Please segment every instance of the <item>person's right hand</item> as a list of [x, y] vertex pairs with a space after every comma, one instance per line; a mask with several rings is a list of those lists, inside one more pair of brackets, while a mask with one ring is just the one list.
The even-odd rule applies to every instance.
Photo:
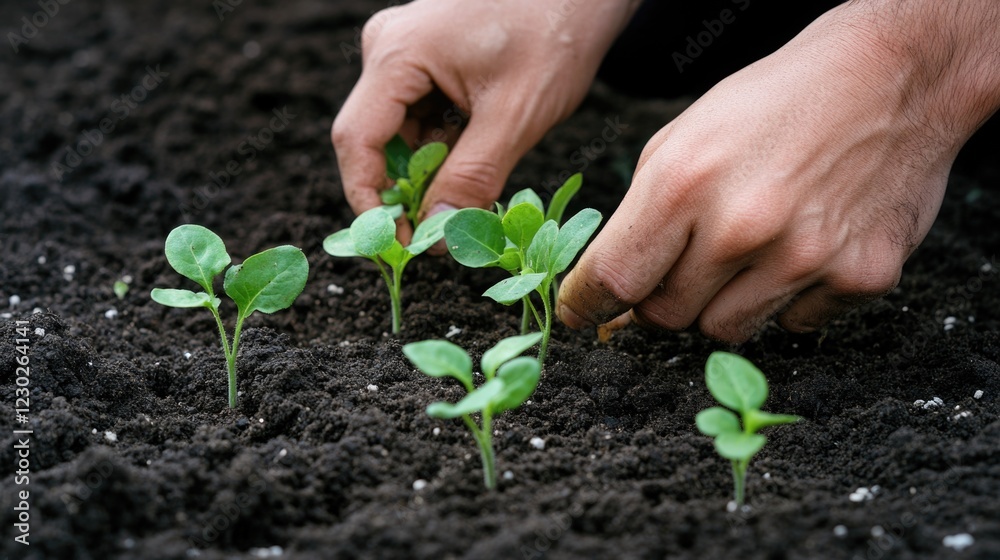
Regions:
[[[377, 12], [362, 30], [363, 73], [333, 123], [332, 136], [346, 196], [356, 214], [381, 204], [379, 193], [389, 186], [385, 175], [384, 145], [398, 132], [412, 146], [439, 139], [454, 147], [424, 198], [421, 215], [432, 214], [448, 207], [488, 207], [500, 194], [513, 166], [552, 126], [569, 115], [582, 100], [607, 49], [635, 8], [625, 1], [577, 0], [567, 14], [562, 0], [518, 0], [499, 3], [456, 0], [425, 0]], [[409, 226], [401, 223], [400, 238], [409, 239]], [[459, 109], [471, 117], [462, 128]]]

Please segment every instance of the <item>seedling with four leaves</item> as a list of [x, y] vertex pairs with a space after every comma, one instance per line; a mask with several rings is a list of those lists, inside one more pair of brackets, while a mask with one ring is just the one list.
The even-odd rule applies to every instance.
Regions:
[[[364, 257], [375, 263], [387, 286], [391, 301], [392, 333], [399, 333], [402, 327], [402, 276], [406, 266], [412, 258], [424, 252], [442, 238], [444, 223], [456, 212], [452, 210], [438, 213], [418, 224], [417, 213], [430, 179], [447, 155], [447, 146], [441, 143], [429, 143], [413, 154], [398, 134], [385, 148], [388, 176], [398, 182], [391, 189], [382, 193], [382, 199], [388, 206], [374, 208], [360, 214], [349, 228], [336, 232], [325, 239], [323, 246], [325, 251], [335, 257]], [[396, 238], [396, 219], [403, 210], [415, 229], [410, 244], [404, 248]]]
[[[308, 275], [308, 262], [301, 249], [288, 245], [272, 248], [249, 257], [242, 264], [229, 267], [232, 260], [221, 237], [201, 226], [188, 224], [180, 226], [171, 231], [166, 240], [165, 247], [166, 258], [175, 271], [199, 284], [204, 291], [198, 292], [182, 289], [152, 289], [151, 296], [153, 300], [165, 306], [181, 308], [207, 307], [216, 320], [227, 364], [229, 388], [229, 406], [234, 409], [237, 404], [237, 373], [236, 362], [241, 331], [245, 320], [256, 311], [269, 314], [289, 307], [304, 288]], [[215, 295], [213, 285], [215, 278], [225, 270], [223, 290], [236, 303], [238, 311], [231, 344], [219, 312], [221, 299]]]
[[712, 407], [697, 413], [696, 426], [705, 435], [714, 437], [714, 446], [719, 455], [731, 461], [736, 505], [744, 504], [746, 471], [750, 460], [766, 443], [766, 437], [756, 432], [764, 427], [794, 423], [801, 419], [797, 416], [767, 413], [760, 410], [768, 395], [768, 387], [766, 379], [762, 372], [748, 360], [738, 355], [725, 352], [713, 352], [706, 362], [706, 383], [710, 392], [718, 402], [729, 408]]
[[[463, 384], [468, 394], [457, 403], [436, 402], [428, 406], [427, 413], [431, 417], [444, 419], [461, 418], [471, 431], [480, 451], [483, 466], [485, 486], [489, 489], [495, 488], [497, 480], [495, 464], [495, 455], [492, 443], [492, 419], [498, 414], [518, 407], [532, 395], [540, 379], [541, 364], [538, 359], [519, 356], [538, 342], [542, 336], [539, 332], [503, 339], [483, 354], [481, 368], [486, 381], [476, 389], [473, 383], [472, 359], [462, 348], [448, 341], [430, 340], [408, 344], [403, 347], [403, 353], [419, 370], [432, 377], [453, 377]], [[476, 412], [481, 413], [481, 423], [477, 424], [470, 415]]]
[[[539, 362], [544, 363], [551, 331], [557, 274], [565, 271], [596, 230], [602, 218], [600, 213], [590, 208], [582, 210], [560, 227], [559, 223], [569, 201], [582, 185], [582, 177], [577, 173], [557, 190], [547, 211], [538, 195], [529, 188], [514, 194], [507, 209], [498, 203], [496, 212], [472, 208], [460, 210], [445, 223], [444, 232], [449, 252], [460, 263], [471, 268], [500, 267], [514, 275], [494, 285], [483, 294], [505, 305], [523, 302], [522, 333], [529, 329], [529, 316], [534, 318], [542, 332]], [[531, 298], [532, 293], [539, 294], [542, 304], [541, 315]]]

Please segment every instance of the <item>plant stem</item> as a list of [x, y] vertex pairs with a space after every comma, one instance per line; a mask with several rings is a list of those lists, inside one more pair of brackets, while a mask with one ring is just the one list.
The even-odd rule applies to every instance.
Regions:
[[520, 331], [522, 335], [528, 334], [530, 326], [530, 320], [531, 320], [529, 307], [530, 303], [529, 296], [524, 296], [522, 304], [522, 312], [521, 331]]
[[401, 329], [401, 284], [400, 280], [402, 272], [402, 266], [398, 271], [394, 268], [391, 275], [387, 272], [385, 267], [378, 258], [373, 259], [376, 264], [387, 286], [391, 300], [392, 334], [398, 334]]
[[229, 404], [230, 408], [236, 408], [238, 396], [237, 391], [237, 379], [236, 370], [239, 340], [245, 316], [239, 313], [234, 331], [231, 350], [227, 358], [228, 362], [229, 384]]
[[234, 335], [234, 349], [231, 351], [224, 325], [218, 312], [214, 307], [209, 307], [216, 320], [220, 335], [225, 358], [227, 363], [228, 380], [229, 388], [229, 404], [230, 408], [236, 408], [237, 404], [236, 377], [236, 356], [235, 347], [238, 334], [238, 329]]
[[467, 414], [462, 416], [463, 420], [469, 428], [473, 435], [479, 449], [483, 468], [484, 483], [487, 489], [492, 490], [496, 487], [495, 455], [492, 447], [491, 416], [487, 411], [483, 411], [483, 424], [484, 428], [480, 429], [471, 418]]
[[542, 297], [544, 309], [544, 325], [542, 329], [543, 336], [538, 357], [539, 362], [543, 367], [546, 356], [548, 343], [550, 338], [552, 323], [552, 316], [553, 314], [551, 296], [552, 292], [551, 284], [543, 284]]
[[745, 492], [745, 477], [748, 464], [748, 461], [731, 460], [734, 483], [735, 499], [737, 506], [741, 506], [744, 504]]

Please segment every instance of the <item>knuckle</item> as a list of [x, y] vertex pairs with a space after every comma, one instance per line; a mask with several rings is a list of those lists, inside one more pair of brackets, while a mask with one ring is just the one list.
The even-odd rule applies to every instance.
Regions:
[[670, 331], [682, 331], [688, 329], [692, 324], [695, 319], [676, 313], [670, 312], [671, 307], [664, 305], [660, 302], [647, 299], [632, 307], [632, 311], [638, 323], [644, 326], [655, 327]]
[[707, 337], [722, 342], [733, 344], [743, 343], [747, 340], [755, 333], [757, 329], [749, 325], [733, 323], [725, 319], [708, 315], [704, 315], [698, 319], [698, 326], [701, 333]]
[[901, 275], [901, 269], [893, 264], [874, 262], [861, 262], [847, 267], [832, 276], [829, 283], [832, 292], [843, 299], [855, 301], [859, 303], [886, 295], [894, 289], [898, 283]]
[[589, 275], [594, 285], [613, 298], [624, 307], [634, 307], [642, 301], [645, 295], [641, 289], [627, 273], [627, 268], [620, 263], [618, 258], [606, 255], [601, 255], [590, 260], [590, 266]]
[[499, 166], [492, 162], [477, 160], [460, 160], [452, 162], [446, 162], [442, 172], [442, 182], [448, 183], [465, 192], [472, 194], [478, 199], [482, 199], [482, 203], [488, 204], [498, 196], [503, 186], [502, 172]]

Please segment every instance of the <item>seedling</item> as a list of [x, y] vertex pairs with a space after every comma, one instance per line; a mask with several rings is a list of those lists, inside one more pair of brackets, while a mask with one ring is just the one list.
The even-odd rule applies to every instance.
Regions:
[[125, 297], [129, 290], [129, 285], [125, 281], [121, 280], [116, 280], [113, 285], [113, 291], [116, 296], [119, 300], [123, 300]]
[[[556, 295], [556, 275], [566, 270], [599, 226], [602, 216], [596, 210], [588, 208], [579, 212], [560, 227], [559, 222], [569, 201], [582, 185], [582, 177], [576, 173], [557, 191], [547, 211], [538, 195], [530, 189], [521, 190], [512, 198], [507, 209], [498, 204], [497, 213], [475, 208], [459, 210], [444, 227], [446, 243], [451, 254], [460, 264], [474, 268], [500, 267], [514, 275], [494, 285], [483, 294], [505, 305], [523, 301], [522, 333], [528, 330], [531, 316], [543, 331], [538, 360], [544, 363], [551, 332], [554, 299]], [[538, 292], [542, 303], [541, 315], [530, 296]]]
[[[498, 414], [518, 407], [532, 395], [540, 379], [541, 362], [534, 358], [518, 356], [541, 340], [540, 332], [503, 339], [484, 353], [481, 362], [482, 373], [487, 381], [475, 389], [473, 382], [472, 359], [462, 348], [448, 341], [430, 340], [408, 344], [403, 347], [403, 352], [413, 365], [427, 375], [435, 377], [453, 377], [463, 384], [468, 394], [457, 403], [435, 402], [427, 407], [427, 414], [433, 418], [450, 419], [461, 417], [472, 433], [480, 452], [483, 466], [484, 482], [488, 490], [496, 487], [495, 455], [492, 443], [492, 419]], [[480, 411], [482, 424], [477, 424], [470, 415]]]
[[418, 224], [418, 215], [425, 192], [435, 173], [447, 155], [448, 149], [444, 143], [438, 142], [428, 143], [413, 153], [402, 138], [397, 135], [384, 147], [387, 164], [387, 175], [397, 183], [391, 188], [381, 193], [383, 203], [390, 206], [402, 205], [410, 222], [415, 228]]
[[[287, 245], [272, 248], [249, 257], [242, 264], [229, 267], [232, 261], [220, 236], [201, 226], [188, 224], [180, 226], [171, 231], [166, 240], [165, 247], [166, 258], [175, 271], [199, 284], [205, 290], [197, 293], [189, 290], [154, 288], [151, 293], [152, 299], [161, 305], [180, 308], [206, 307], [211, 311], [217, 323], [227, 364], [229, 387], [229, 406], [234, 409], [237, 404], [236, 362], [241, 331], [244, 321], [256, 311], [269, 314], [289, 307], [304, 288], [308, 274], [308, 261], [300, 249]], [[238, 312], [231, 344], [219, 312], [221, 301], [215, 294], [212, 282], [225, 270], [223, 290], [236, 303]]]
[[384, 207], [377, 207], [369, 210], [358, 216], [349, 228], [336, 232], [325, 239], [323, 245], [325, 251], [336, 257], [365, 257], [375, 263], [388, 288], [391, 300], [392, 332], [397, 334], [401, 328], [402, 317], [401, 296], [403, 270], [411, 259], [425, 251], [442, 238], [444, 225], [455, 212], [451, 210], [438, 213], [419, 224], [415, 230], [410, 244], [404, 248], [396, 238], [396, 224], [392, 213]]
[[[719, 455], [731, 461], [736, 505], [742, 505], [744, 501], [746, 471], [750, 460], [766, 443], [766, 437], [756, 432], [761, 428], [797, 422], [801, 418], [793, 415], [773, 414], [759, 410], [768, 396], [768, 386], [764, 374], [747, 359], [735, 354], [724, 352], [713, 352], [706, 363], [706, 382], [709, 390], [716, 400], [728, 408], [712, 407], [697, 413], [696, 426], [703, 434], [714, 437], [714, 446]], [[739, 412], [739, 417], [731, 411]]]

